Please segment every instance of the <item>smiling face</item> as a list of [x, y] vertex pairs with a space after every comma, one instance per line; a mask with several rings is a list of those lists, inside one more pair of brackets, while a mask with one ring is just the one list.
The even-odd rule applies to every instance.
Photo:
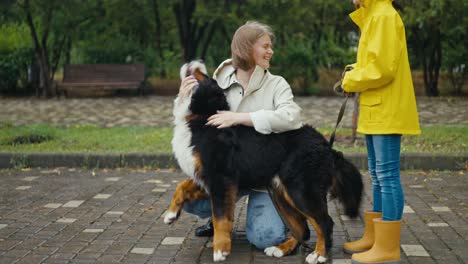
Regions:
[[270, 36], [266, 34], [265, 34], [259, 38], [255, 43], [253, 46], [253, 57], [255, 64], [265, 69], [268, 69], [270, 65], [270, 61], [274, 52], [273, 51], [272, 46], [272, 42]]

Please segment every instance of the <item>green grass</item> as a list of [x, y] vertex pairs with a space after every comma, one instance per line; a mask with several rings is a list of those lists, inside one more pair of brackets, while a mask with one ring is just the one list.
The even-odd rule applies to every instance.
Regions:
[[[46, 125], [33, 125], [14, 127], [8, 126], [0, 127], [0, 152], [45, 152], [68, 153], [81, 153], [81, 152], [94, 153], [171, 153], [170, 141], [172, 136], [172, 128], [127, 127], [105, 128], [87, 125], [74, 126], [66, 128]], [[52, 139], [41, 143], [12, 145], [10, 142], [16, 137], [34, 135], [50, 136]]]
[[[36, 152], [77, 153], [171, 153], [172, 128], [132, 127], [123, 127], [105, 128], [88, 125], [81, 125], [64, 128], [47, 125], [13, 126], [5, 124], [0, 124], [0, 152], [17, 152], [27, 153]], [[468, 126], [446, 126], [438, 125], [423, 128], [423, 133], [419, 136], [403, 136], [402, 143], [402, 152], [440, 153], [455, 154], [468, 153]], [[350, 143], [351, 130], [340, 128], [337, 133], [337, 140], [334, 147], [346, 153], [366, 153], [363, 135], [358, 134], [356, 143]], [[332, 129], [328, 128], [318, 128], [328, 139]], [[37, 136], [33, 140], [46, 139], [40, 143], [31, 143], [26, 140], [33, 135]], [[23, 137], [23, 141], [17, 144], [12, 143], [17, 137]]]

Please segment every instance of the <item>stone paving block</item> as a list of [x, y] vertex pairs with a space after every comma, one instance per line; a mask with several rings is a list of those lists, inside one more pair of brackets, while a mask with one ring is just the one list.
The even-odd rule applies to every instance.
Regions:
[[46, 255], [43, 255], [34, 253], [30, 253], [16, 263], [19, 264], [27, 264], [36, 263], [40, 263], [45, 260], [50, 256]]
[[25, 177], [21, 180], [26, 181], [33, 181], [39, 178], [38, 176], [27, 176], [29, 177]]
[[99, 233], [104, 232], [104, 229], [94, 229], [91, 228], [83, 230], [84, 233]]
[[105, 254], [107, 255], [103, 255], [97, 259], [97, 262], [100, 263], [116, 263], [120, 262], [123, 259], [124, 255], [122, 254], [116, 255], [111, 255]]
[[449, 207], [443, 206], [432, 206], [431, 208], [436, 212], [449, 212], [451, 211]]
[[54, 253], [50, 258], [54, 260], [70, 260], [76, 256], [76, 254], [72, 253], [60, 253], [56, 252], [58, 253]]
[[98, 194], [93, 197], [95, 199], [107, 199], [113, 195], [111, 194]]
[[162, 184], [163, 182], [163, 181], [156, 179], [149, 179], [151, 180], [146, 180], [145, 183], [151, 183]]
[[153, 254], [154, 250], [154, 248], [146, 248], [137, 247], [133, 248], [130, 252], [130, 253], [139, 254], [149, 255]]
[[54, 247], [41, 245], [33, 250], [33, 253], [40, 255], [51, 255], [58, 251], [59, 249], [59, 247]]
[[73, 223], [78, 219], [70, 218], [61, 218], [56, 221], [58, 223]]
[[18, 186], [18, 187], [14, 189], [16, 190], [27, 190], [32, 188], [32, 186]]
[[423, 246], [419, 245], [401, 245], [401, 247], [405, 253], [408, 257], [430, 257], [430, 256]]
[[11, 239], [7, 240], [0, 240], [0, 251], [7, 251], [11, 249], [22, 242], [21, 240], [14, 240]]
[[160, 243], [163, 245], [179, 245], [183, 243], [185, 239], [185, 237], [167, 237]]
[[404, 206], [404, 208], [403, 213], [405, 214], [409, 214], [414, 213], [414, 210], [409, 206]]
[[81, 244], [75, 244], [69, 245], [67, 244], [58, 251], [57, 253], [72, 253], [76, 254], [86, 246], [87, 245], [83, 243]]
[[19, 249], [12, 249], [10, 250], [9, 250], [2, 256], [6, 257], [10, 257], [14, 258], [19, 259], [25, 256], [31, 252], [31, 250]]
[[68, 202], [64, 204], [63, 203], [63, 207], [70, 208], [74, 208], [79, 207], [83, 202], [84, 204], [84, 200], [73, 200]]
[[81, 251], [75, 258], [76, 259], [82, 259], [95, 260], [102, 256], [102, 253], [97, 253], [85, 252]]
[[43, 206], [46, 208], [51, 208], [53, 209], [58, 208], [63, 205], [60, 203], [49, 203]]
[[107, 254], [125, 254], [129, 252], [134, 246], [134, 243], [124, 242], [115, 242], [104, 252]]
[[120, 180], [120, 177], [107, 177], [105, 180], [105, 181], [110, 182], [116, 182]]

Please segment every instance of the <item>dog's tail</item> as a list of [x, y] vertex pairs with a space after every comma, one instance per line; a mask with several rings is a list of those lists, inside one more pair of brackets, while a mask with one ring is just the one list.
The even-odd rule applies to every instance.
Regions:
[[345, 213], [347, 215], [354, 218], [358, 215], [361, 202], [363, 189], [363, 185], [362, 176], [358, 169], [349, 161], [345, 159], [342, 153], [334, 150], [332, 150], [333, 152], [335, 163], [335, 170], [333, 180], [333, 184], [331, 190], [331, 194], [333, 198], [338, 198], [340, 202], [344, 205]]

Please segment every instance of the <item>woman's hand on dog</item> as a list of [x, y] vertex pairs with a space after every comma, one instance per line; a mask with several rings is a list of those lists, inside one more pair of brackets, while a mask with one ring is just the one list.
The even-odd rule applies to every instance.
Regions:
[[188, 76], [182, 80], [179, 90], [179, 92], [178, 96], [184, 98], [188, 97], [190, 94], [194, 86], [195, 86], [199, 83], [198, 82], [194, 76], [190, 75], [191, 76]]
[[215, 114], [209, 117], [207, 122], [206, 125], [209, 125], [214, 126], [218, 128], [224, 128], [231, 127], [236, 125], [253, 126], [253, 124], [250, 116], [249, 113], [240, 113], [229, 111], [219, 111]]

